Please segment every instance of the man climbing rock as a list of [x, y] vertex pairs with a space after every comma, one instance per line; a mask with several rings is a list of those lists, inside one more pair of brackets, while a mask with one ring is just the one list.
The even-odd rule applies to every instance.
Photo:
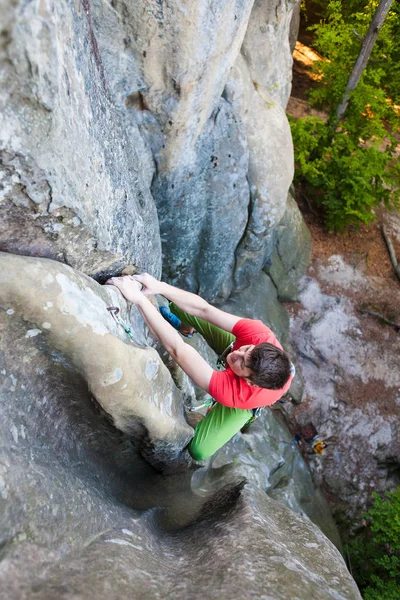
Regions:
[[[197, 295], [181, 290], [145, 274], [112, 278], [106, 284], [116, 286], [126, 299], [138, 307], [149, 327], [188, 376], [215, 400], [215, 404], [204, 419], [196, 427], [194, 435], [188, 449], [194, 460], [203, 460], [213, 454], [234, 436], [252, 418], [256, 409], [274, 404], [289, 389], [294, 373], [294, 368], [272, 331], [260, 321], [242, 318], [225, 312], [213, 306]], [[186, 335], [196, 330], [204, 337], [212, 349], [219, 355], [225, 355], [225, 370], [221, 372], [214, 370], [195, 349], [185, 343], [174, 328], [178, 328]], [[161, 294], [170, 301], [170, 311], [164, 311], [164, 318], [145, 295]], [[140, 292], [137, 281], [143, 286]]]

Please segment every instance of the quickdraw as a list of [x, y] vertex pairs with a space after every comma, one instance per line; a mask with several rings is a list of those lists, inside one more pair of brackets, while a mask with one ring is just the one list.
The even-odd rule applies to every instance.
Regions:
[[205, 407], [209, 407], [211, 408], [215, 403], [215, 401], [211, 398], [210, 398], [207, 400], [202, 404], [198, 406], [194, 407], [190, 407], [187, 409], [191, 412], [195, 412], [200, 410]]
[[122, 319], [119, 315], [120, 311], [119, 307], [107, 307], [107, 311], [109, 311], [111, 315], [114, 319], [117, 324], [123, 327], [124, 331], [129, 336], [132, 341], [135, 341], [135, 339], [130, 328], [128, 326]]
[[[191, 412], [195, 412], [200, 410], [206, 407], [210, 410], [217, 403], [214, 399], [210, 397], [209, 399], [204, 402], [200, 405], [195, 407], [190, 407], [187, 409]], [[262, 411], [263, 407], [259, 407], [261, 408], [251, 409], [252, 415], [252, 417], [247, 421], [245, 425], [248, 425], [254, 422], [262, 413]]]

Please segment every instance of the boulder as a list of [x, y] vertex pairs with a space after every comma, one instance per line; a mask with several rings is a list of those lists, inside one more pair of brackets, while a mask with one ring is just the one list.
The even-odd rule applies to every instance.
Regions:
[[[37, 259], [1, 253], [1, 304], [11, 319], [21, 317], [28, 323], [25, 335], [27, 341], [37, 336], [48, 338], [48, 343], [66, 359], [87, 383], [90, 393], [108, 415], [117, 429], [132, 436], [133, 443], [146, 458], [157, 467], [170, 469], [174, 459], [180, 460], [182, 451], [192, 436], [192, 431], [184, 421], [181, 400], [168, 371], [153, 348], [147, 347], [142, 326], [138, 325], [139, 315], [137, 309], [133, 307], [134, 317], [129, 317], [136, 342], [131, 343], [123, 328], [115, 322], [106, 307], [122, 307], [121, 316], [127, 321], [126, 304], [119, 292], [110, 287], [103, 287], [89, 278], [74, 271], [70, 267], [45, 259]], [[25, 363], [22, 357], [18, 364]]]

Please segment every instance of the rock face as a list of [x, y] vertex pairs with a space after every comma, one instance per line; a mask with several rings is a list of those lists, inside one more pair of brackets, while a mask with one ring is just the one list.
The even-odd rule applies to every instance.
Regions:
[[[141, 269], [160, 273], [160, 243], [156, 210], [149, 189], [152, 173], [152, 160], [139, 134], [136, 122], [117, 104], [106, 77], [103, 59], [93, 28], [94, 17], [89, 1], [77, 4], [65, 2], [56, 3], [44, 1], [38, 4], [24, 3], [3, 3], [0, 10], [3, 32], [1, 47], [2, 91], [0, 102], [0, 154], [2, 197], [15, 205], [25, 207], [27, 221], [31, 213], [46, 218], [62, 206], [72, 210], [71, 218], [79, 217], [95, 239], [92, 245], [124, 256], [125, 261], [135, 263]], [[54, 229], [42, 222], [42, 228], [57, 237], [63, 221]], [[127, 57], [122, 68], [128, 78], [130, 62]], [[107, 13], [107, 2], [95, 5], [101, 8]]]
[[[183, 400], [195, 395], [187, 379], [179, 391], [136, 310], [128, 307], [115, 290], [98, 284], [127, 267], [160, 275], [162, 263], [165, 277], [218, 302], [253, 283], [243, 296], [253, 314], [252, 293], [266, 293], [270, 299], [267, 322], [276, 321], [278, 335], [284, 337], [288, 317], [278, 304], [276, 288], [288, 284], [260, 272], [276, 263], [274, 247], [287, 272], [300, 268], [278, 249], [307, 244], [287, 214], [287, 194], [293, 171], [292, 145], [284, 108], [290, 86], [289, 26], [294, 3], [243, 0], [172, 2], [120, 0], [8, 1], [1, 4], [0, 179], [1, 220], [0, 231], [0, 393], [1, 586], [9, 600], [67, 598], [190, 598], [200, 591], [205, 598], [270, 597], [276, 599], [322, 597], [340, 600], [361, 598], [340, 554], [306, 513], [334, 540], [330, 521], [291, 439], [268, 412], [248, 434], [238, 434], [224, 451], [202, 468], [189, 462], [185, 448], [193, 433], [183, 417]], [[133, 330], [133, 342], [107, 311], [112, 304]], [[294, 230], [289, 242], [281, 228]]]
[[275, 231], [276, 240], [274, 245], [274, 249], [270, 259], [266, 266], [266, 270], [277, 288], [278, 296], [281, 301], [298, 300], [298, 281], [311, 261], [311, 235], [303, 219], [299, 209], [293, 198], [289, 195], [285, 214]]
[[[266, 413], [249, 433], [239, 434], [205, 469], [190, 469], [165, 478], [148, 465], [182, 467], [186, 458], [182, 451], [191, 435], [179, 409], [179, 394], [155, 350], [136, 346], [147, 342], [143, 325], [135, 311], [129, 315], [117, 292], [73, 271], [70, 267], [48, 260], [2, 254], [0, 279], [2, 406], [3, 435], [0, 459], [0, 489], [4, 510], [1, 525], [3, 545], [0, 577], [8, 598], [53, 598], [56, 593], [66, 598], [110, 597], [122, 597], [132, 588], [152, 599], [172, 590], [175, 598], [189, 598], [193, 589], [201, 588], [207, 598], [218, 585], [218, 597], [241, 598], [245, 592], [259, 597], [267, 588], [274, 598], [309, 597], [310, 592], [330, 598], [361, 598], [338, 552], [311, 521], [266, 498], [264, 491], [300, 514], [310, 514], [332, 538], [327, 512], [313, 490], [310, 477], [288, 432], [273, 423], [273, 414]], [[130, 322], [137, 344], [131, 344], [106, 310], [108, 304], [120, 305], [123, 319]], [[140, 511], [157, 506], [167, 509], [142, 516]], [[240, 553], [231, 554], [235, 540], [240, 540]], [[133, 450], [132, 443], [149, 462], [145, 463]], [[240, 491], [247, 479], [249, 486]]]
[[[191, 429], [184, 420], [179, 396], [168, 371], [155, 350], [145, 346], [147, 340], [136, 324], [137, 344], [132, 344], [121, 326], [116, 323], [106, 307], [122, 305], [123, 319], [138, 323], [138, 314], [128, 319], [124, 301], [119, 293], [110, 286], [102, 287], [89, 278], [78, 274], [69, 267], [48, 260], [14, 256], [10, 254], [0, 253], [0, 266], [1, 302], [9, 321], [21, 319], [28, 323], [23, 340], [34, 349], [36, 337], [46, 338], [48, 345], [56, 351], [87, 384], [89, 392], [109, 416], [117, 429], [131, 436], [138, 450], [154, 465], [164, 470], [180, 457], [182, 450], [192, 437]], [[20, 379], [9, 363], [6, 376]], [[16, 360], [16, 370], [23, 366]]]
[[[4, 32], [0, 47], [2, 71], [0, 138], [0, 173], [5, 217], [17, 234], [11, 239], [0, 230], [0, 249], [58, 259], [80, 269], [82, 265], [65, 238], [73, 225], [73, 236], [85, 241], [87, 254], [96, 255], [85, 267], [90, 275], [118, 270], [127, 263], [160, 276], [160, 245], [162, 241], [164, 278], [200, 293], [209, 300], [224, 301], [232, 291], [245, 288], [271, 258], [274, 242], [273, 232], [285, 214], [287, 193], [293, 175], [293, 152], [289, 128], [284, 111], [290, 88], [291, 54], [289, 44], [289, 30], [295, 2], [236, 0], [161, 4], [126, 0], [73, 3], [43, 0], [39, 3], [6, 3], [0, 11]], [[38, 240], [17, 233], [22, 228], [39, 232]], [[99, 251], [118, 255], [118, 261], [95, 254]]]
[[[279, 600], [287, 600], [288, 596], [301, 600], [322, 595], [329, 600], [360, 600], [360, 596], [335, 548], [325, 545], [323, 554], [317, 549], [325, 537], [308, 522], [254, 489], [248, 488], [241, 492], [238, 488], [225, 490], [229, 501], [223, 510], [215, 506], [213, 514], [199, 514], [197, 519], [190, 527], [161, 533], [155, 514], [138, 520], [120, 512], [120, 523], [123, 527], [115, 528], [115, 514], [110, 515], [107, 533], [101, 532], [84, 547], [74, 553], [73, 557], [48, 570], [46, 579], [37, 575], [32, 590], [24, 590], [19, 597], [49, 600], [56, 595], [62, 598], [82, 598], [105, 597], [115, 599], [132, 595], [152, 599], [163, 597], [193, 598], [200, 589], [205, 598], [228, 598], [269, 597]], [[301, 557], [294, 559], [295, 551], [301, 545]], [[11, 581], [5, 590], [13, 589]]]

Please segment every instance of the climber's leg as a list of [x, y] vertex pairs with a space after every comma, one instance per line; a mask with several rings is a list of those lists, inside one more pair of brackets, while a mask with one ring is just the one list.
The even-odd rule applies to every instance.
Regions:
[[171, 310], [184, 324], [192, 326], [196, 331], [202, 335], [213, 350], [219, 355], [228, 347], [231, 342], [235, 340], [235, 336], [232, 334], [200, 318], [191, 315], [182, 310], [175, 304], [171, 302], [170, 307]]
[[201, 461], [212, 455], [235, 435], [252, 417], [252, 411], [227, 407], [221, 404], [216, 403], [206, 416], [196, 427], [194, 436], [188, 447], [189, 452], [194, 460]]

